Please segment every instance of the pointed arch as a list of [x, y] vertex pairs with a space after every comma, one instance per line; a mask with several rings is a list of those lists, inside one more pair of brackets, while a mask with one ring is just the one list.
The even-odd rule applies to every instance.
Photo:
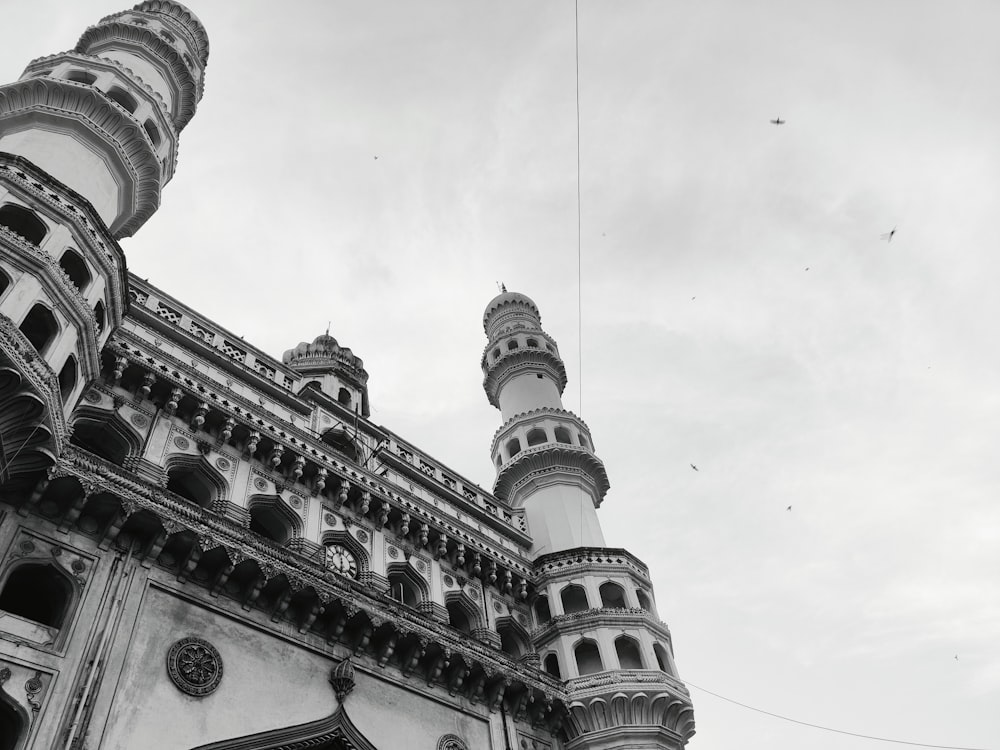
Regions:
[[501, 645], [501, 650], [514, 658], [519, 659], [532, 651], [530, 637], [528, 633], [518, 621], [511, 616], [497, 619], [497, 631], [500, 635]]
[[287, 505], [280, 496], [270, 495], [255, 495], [250, 498], [247, 504], [247, 508], [250, 514], [250, 529], [255, 532], [281, 545], [302, 534], [302, 521], [298, 514]]
[[22, 747], [26, 729], [29, 723], [26, 710], [4, 691], [0, 688], [0, 750], [18, 750]]
[[226, 500], [228, 486], [226, 480], [200, 456], [175, 454], [167, 458], [165, 466], [168, 478], [167, 489], [203, 508], [215, 507]]
[[388, 566], [387, 575], [389, 583], [389, 597], [414, 608], [420, 603], [429, 599], [429, 589], [426, 580], [413, 570], [412, 566], [408, 563], [393, 563]]
[[126, 458], [141, 454], [143, 437], [124, 419], [115, 411], [103, 410], [92, 407], [83, 407], [77, 411], [77, 416], [73, 424], [72, 445], [79, 447], [118, 465], [122, 465]]
[[448, 592], [445, 596], [445, 604], [449, 617], [449, 624], [461, 632], [468, 634], [481, 627], [481, 617], [479, 613], [479, 606], [475, 603], [463, 592]]
[[308, 747], [320, 750], [379, 750], [351, 722], [344, 709], [341, 705], [332, 715], [323, 719], [290, 727], [199, 746], [191, 750], [297, 750]]

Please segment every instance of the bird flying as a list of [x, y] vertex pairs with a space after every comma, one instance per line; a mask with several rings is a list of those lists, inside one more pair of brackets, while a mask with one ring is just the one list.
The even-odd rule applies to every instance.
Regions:
[[692, 463], [690, 465], [693, 470], [698, 471], [699, 471], [698, 467]]
[[787, 511], [791, 511], [792, 507], [790, 504], [786, 509]]
[[890, 243], [896, 231], [896, 226], [890, 232], [882, 234], [879, 238], [885, 240]]
[[785, 124], [786, 121], [781, 119], [782, 118], [778, 117], [769, 121], [771, 122], [769, 123], [776, 125], [780, 125]]

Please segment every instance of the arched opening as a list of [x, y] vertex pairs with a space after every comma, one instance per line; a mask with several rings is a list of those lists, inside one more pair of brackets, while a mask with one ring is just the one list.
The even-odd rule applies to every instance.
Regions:
[[551, 620], [551, 614], [548, 597], [545, 595], [539, 595], [535, 601], [533, 607], [537, 623], [540, 625], [547, 623]]
[[343, 387], [341, 387], [338, 392], [338, 402], [343, 405], [350, 407], [352, 402], [352, 398], [351, 394], [349, 390]]
[[669, 667], [670, 661], [666, 651], [660, 643], [655, 643], [653, 648], [659, 670], [670, 675], [672, 673]]
[[421, 586], [411, 578], [406, 569], [398, 568], [388, 571], [389, 590], [388, 592], [391, 598], [410, 607], [415, 607], [424, 600], [423, 590]]
[[628, 636], [621, 636], [614, 641], [620, 669], [643, 669], [643, 666], [639, 646], [635, 639]]
[[28, 562], [20, 565], [13, 569], [8, 576], [0, 593], [0, 609], [17, 616], [56, 629], [61, 628], [73, 596], [73, 587], [68, 577], [60, 572], [53, 563], [43, 562]]
[[138, 106], [136, 99], [130, 94], [122, 88], [116, 86], [109, 89], [106, 93], [107, 97], [118, 104], [130, 113], [134, 113]]
[[86, 71], [78, 70], [72, 70], [67, 73], [66, 78], [67, 80], [83, 84], [91, 85], [95, 83], [96, 79], [96, 75]]
[[507, 442], [506, 446], [506, 450], [509, 458], [512, 458], [518, 454], [521, 450], [521, 446], [520, 442], [518, 438], [513, 438]]
[[199, 466], [182, 465], [176, 465], [168, 470], [168, 476], [167, 489], [203, 508], [209, 508], [215, 503], [219, 496], [219, 489], [211, 479]]
[[499, 348], [495, 348], [492, 353], [492, 358], [493, 356], [494, 361], [500, 358], [501, 354], [501, 350]]
[[609, 581], [601, 585], [599, 589], [603, 609], [604, 608], [623, 609], [627, 607], [624, 589], [619, 585]]
[[581, 585], [571, 584], [564, 587], [560, 593], [563, 610], [566, 614], [585, 611], [590, 608], [585, 589]]
[[578, 644], [574, 650], [579, 675], [583, 675], [595, 673], [603, 670], [603, 665], [596, 641], [584, 640]]
[[583, 434], [578, 434], [578, 438], [580, 446], [586, 449], [590, 450], [590, 446], [588, 441]]
[[127, 457], [140, 452], [141, 438], [120, 419], [113, 415], [108, 415], [106, 419], [99, 419], [91, 417], [80, 417], [74, 423], [71, 444], [90, 452], [116, 465], [122, 465]]
[[354, 442], [346, 432], [342, 429], [334, 428], [324, 433], [321, 440], [335, 450], [344, 455], [353, 461], [357, 462], [358, 453]]
[[106, 319], [105, 307], [102, 300], [98, 300], [95, 305], [94, 309], [94, 313], [97, 326], [98, 334], [102, 333], [105, 327]]
[[449, 618], [449, 624], [454, 628], [465, 634], [471, 634], [472, 630], [477, 626], [477, 621], [474, 617], [462, 603], [458, 599], [453, 599], [445, 603]]
[[538, 341], [532, 338], [528, 338], [526, 342], [527, 347], [532, 348], [538, 348], [539, 346]]
[[2, 296], [9, 286], [10, 286], [11, 282], [10, 278], [0, 269], [0, 296]]
[[44, 306], [36, 303], [31, 309], [20, 325], [19, 329], [40, 355], [55, 338], [58, 332], [58, 325], [54, 316], [50, 310]]
[[161, 141], [161, 137], [158, 129], [154, 123], [150, 120], [146, 120], [143, 125], [143, 128], [147, 135], [150, 139], [154, 147], [158, 147]]
[[545, 671], [549, 674], [554, 676], [560, 680], [562, 677], [558, 658], [555, 653], [549, 653], [544, 659], [543, 663]]
[[41, 244], [48, 232], [45, 223], [31, 210], [15, 204], [6, 204], [0, 207], [0, 224], [20, 236], [28, 242], [37, 246]]
[[637, 589], [636, 594], [640, 608], [651, 613], [653, 610], [650, 598], [645, 591], [641, 589]]
[[544, 430], [540, 428], [532, 428], [527, 434], [526, 438], [529, 447], [541, 444], [547, 442], [547, 436]]
[[507, 347], [508, 351], [512, 351], [517, 349], [518, 347], [518, 343], [516, 340], [512, 340], [508, 342]]
[[59, 373], [58, 378], [62, 400], [66, 403], [76, 384], [78, 368], [76, 358], [71, 354], [65, 362]]
[[12, 705], [0, 697], [0, 750], [14, 750], [17, 746], [25, 726], [24, 719]]
[[498, 627], [498, 631], [501, 641], [501, 650], [515, 659], [519, 659], [529, 651], [528, 641], [520, 629], [510, 623], [506, 623]]
[[281, 510], [276, 500], [271, 502], [258, 502], [250, 506], [250, 530], [280, 545], [284, 545], [295, 536], [296, 527]]
[[568, 429], [560, 426], [555, 428], [554, 431], [555, 440], [557, 443], [568, 444], [572, 444], [571, 436]]
[[64, 271], [76, 287], [82, 292], [88, 287], [91, 281], [92, 277], [88, 268], [81, 256], [71, 249], [66, 249], [60, 258], [59, 265]]

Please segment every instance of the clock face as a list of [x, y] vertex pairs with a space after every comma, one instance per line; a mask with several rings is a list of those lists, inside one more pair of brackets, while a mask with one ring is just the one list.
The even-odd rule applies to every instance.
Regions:
[[344, 546], [337, 544], [327, 545], [326, 556], [326, 565], [332, 570], [342, 575], [355, 578], [358, 572], [358, 566], [356, 557]]

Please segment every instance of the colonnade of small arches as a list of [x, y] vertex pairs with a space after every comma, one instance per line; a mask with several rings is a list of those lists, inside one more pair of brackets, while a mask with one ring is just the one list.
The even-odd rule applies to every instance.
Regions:
[[561, 425], [546, 424], [546, 425], [525, 428], [523, 436], [514, 436], [505, 441], [502, 451], [498, 451], [495, 462], [498, 467], [517, 456], [523, 450], [548, 443], [576, 446], [588, 450], [592, 450], [590, 442], [580, 429]]
[[571, 648], [575, 674], [570, 673], [562, 668], [559, 655], [554, 651], [543, 652], [542, 667], [548, 673], [560, 679], [583, 676], [609, 670], [656, 670], [673, 675], [667, 650], [660, 642], [654, 642], [652, 651], [656, 661], [655, 665], [646, 663], [640, 641], [629, 635], [621, 635], [614, 639], [614, 659], [604, 660], [597, 640], [587, 637], [580, 637]]
[[552, 354], [558, 357], [558, 352], [554, 345], [540, 335], [523, 335], [511, 336], [504, 344], [495, 346], [490, 352], [488, 358], [489, 364], [495, 364], [506, 352], [512, 352], [522, 349], [543, 349]]

